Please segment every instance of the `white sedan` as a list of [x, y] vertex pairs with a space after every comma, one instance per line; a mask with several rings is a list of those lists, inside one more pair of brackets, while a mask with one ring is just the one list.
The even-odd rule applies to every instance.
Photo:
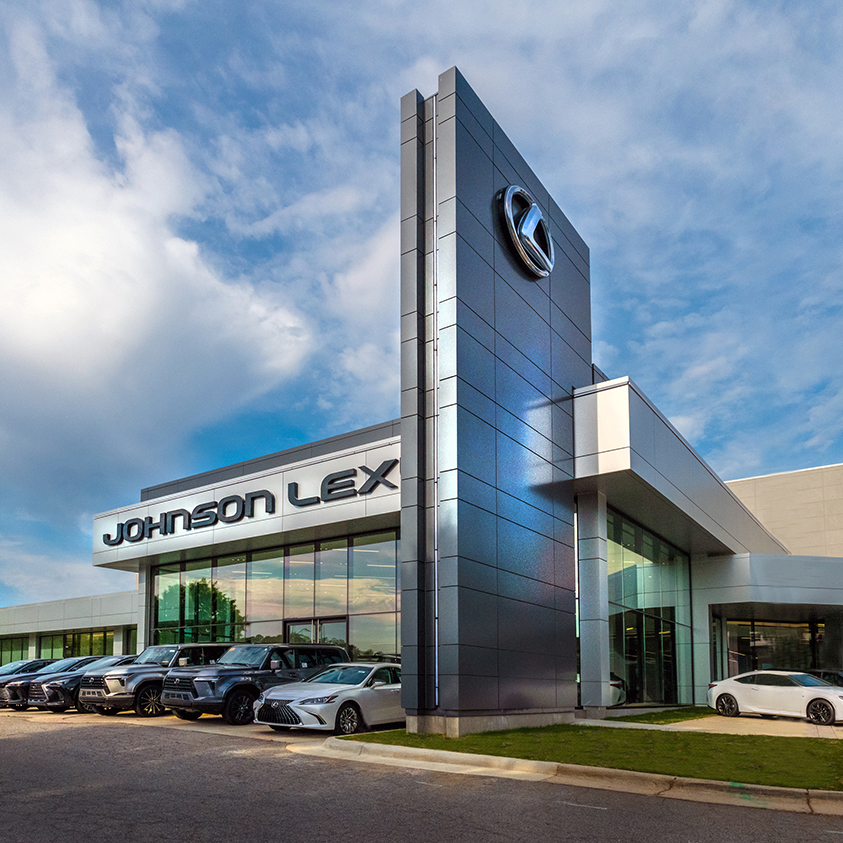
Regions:
[[399, 664], [338, 663], [301, 682], [275, 686], [263, 692], [254, 703], [255, 723], [267, 725], [276, 730], [286, 730], [293, 727], [336, 731], [342, 734], [353, 734], [373, 725], [405, 721], [405, 714], [401, 706], [401, 669]]
[[768, 717], [778, 715], [796, 717], [805, 717], [813, 723], [820, 725], [831, 725], [843, 718], [843, 689], [836, 688], [817, 677], [801, 672], [765, 670], [745, 673], [712, 683], [708, 687], [708, 705], [724, 716], [735, 717], [742, 713], [753, 713]]

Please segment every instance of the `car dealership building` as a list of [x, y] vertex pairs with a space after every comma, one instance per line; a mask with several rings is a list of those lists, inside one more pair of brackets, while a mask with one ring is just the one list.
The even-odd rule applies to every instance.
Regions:
[[428, 99], [414, 91], [401, 102], [401, 419], [143, 490], [138, 504], [95, 516], [93, 564], [137, 573], [138, 591], [0, 609], [0, 659], [80, 650], [127, 652], [147, 644], [183, 641], [324, 641], [345, 643], [356, 658], [401, 656], [403, 701], [410, 730], [455, 733], [570, 720], [578, 707], [597, 717], [621, 695], [627, 705], [703, 704], [709, 681], [756, 667], [801, 668], [843, 665], [843, 499], [843, 466], [723, 483], [628, 376], [608, 379], [593, 365], [588, 247], [458, 71], [451, 68]]

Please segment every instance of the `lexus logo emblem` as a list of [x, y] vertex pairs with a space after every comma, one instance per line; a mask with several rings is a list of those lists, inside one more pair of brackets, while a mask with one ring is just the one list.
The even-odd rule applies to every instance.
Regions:
[[519, 186], [511, 185], [505, 191], [503, 197], [503, 211], [507, 228], [517, 253], [528, 270], [538, 277], [543, 278], [548, 276], [554, 266], [554, 247], [548, 226], [540, 207], [528, 191]]

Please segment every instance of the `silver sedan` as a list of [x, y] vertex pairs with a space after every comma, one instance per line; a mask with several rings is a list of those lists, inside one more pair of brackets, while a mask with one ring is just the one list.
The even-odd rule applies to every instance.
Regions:
[[255, 723], [266, 725], [279, 731], [296, 727], [352, 734], [374, 725], [404, 721], [405, 715], [401, 705], [401, 683], [400, 665], [396, 664], [354, 662], [334, 664], [305, 681], [272, 687], [260, 695], [254, 704]]
[[753, 713], [768, 717], [777, 715], [806, 718], [817, 725], [833, 725], [836, 721], [843, 720], [843, 689], [833, 687], [821, 679], [804, 672], [763, 670], [745, 673], [712, 683], [708, 687], [708, 705], [724, 716], [737, 716], [742, 713]]

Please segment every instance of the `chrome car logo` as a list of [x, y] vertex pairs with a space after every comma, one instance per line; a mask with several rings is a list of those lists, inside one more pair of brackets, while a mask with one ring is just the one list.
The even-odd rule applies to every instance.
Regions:
[[519, 186], [511, 185], [503, 193], [503, 213], [510, 236], [517, 253], [529, 271], [541, 278], [547, 277], [554, 266], [554, 247], [548, 226], [540, 207], [528, 191]]

